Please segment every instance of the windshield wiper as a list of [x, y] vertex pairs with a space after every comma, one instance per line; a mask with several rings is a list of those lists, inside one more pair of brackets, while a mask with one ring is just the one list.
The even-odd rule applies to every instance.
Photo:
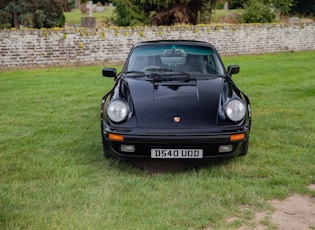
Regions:
[[127, 77], [132, 77], [134, 78], [147, 76], [148, 77], [154, 77], [161, 78], [161, 75], [157, 73], [148, 72], [138, 71], [128, 71], [123, 73], [124, 75], [133, 74], [133, 75]]
[[163, 75], [162, 77], [152, 79], [155, 81], [153, 82], [167, 82], [172, 81], [177, 82], [175, 81], [179, 82], [177, 81], [184, 82], [189, 82], [197, 79], [189, 76], [172, 75], [171, 76], [167, 75]]
[[145, 72], [141, 71], [126, 71], [128, 72], [124, 72], [124, 74], [141, 74], [145, 75]]
[[156, 68], [158, 67], [154, 68], [152, 66], [152, 68], [145, 70], [147, 71], [156, 73], [157, 72], [162, 72], [164, 73], [160, 76], [177, 76], [184, 75], [188, 77], [191, 77], [191, 75], [185, 72], [175, 71], [171, 69], [163, 68]]
[[155, 66], [151, 66], [144, 68], [145, 71], [152, 72], [173, 72], [173, 71], [172, 69], [162, 68]]
[[178, 72], [174, 72], [166, 75], [169, 76], [180, 76], [185, 75], [187, 77], [191, 77], [191, 75], [185, 72], [180, 72], [176, 71]]
[[[156, 68], [153, 73], [153, 71], [143, 72], [145, 71], [128, 71], [123, 73], [123, 74], [128, 75], [132, 75], [127, 77], [141, 77], [145, 76], [150, 77], [154, 77], [158, 79], [162, 78], [166, 80], [170, 80], [170, 78], [174, 78], [175, 76], [175, 79], [182, 78], [185, 80], [191, 77], [191, 75], [187, 73], [183, 72], [177, 72], [179, 71], [174, 72], [173, 70], [169, 69], [161, 69]], [[161, 71], [161, 73], [159, 73], [155, 72], [157, 70]]]

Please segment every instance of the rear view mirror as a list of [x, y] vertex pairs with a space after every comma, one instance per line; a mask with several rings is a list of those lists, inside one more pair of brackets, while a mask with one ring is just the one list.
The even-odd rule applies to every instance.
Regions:
[[231, 76], [231, 75], [239, 73], [240, 69], [240, 66], [236, 65], [231, 65], [229, 66], [228, 67], [228, 72], [227, 70], [228, 74], [229, 75]]
[[112, 77], [116, 78], [117, 76], [117, 70], [114, 68], [103, 68], [102, 71], [102, 75], [105, 77]]

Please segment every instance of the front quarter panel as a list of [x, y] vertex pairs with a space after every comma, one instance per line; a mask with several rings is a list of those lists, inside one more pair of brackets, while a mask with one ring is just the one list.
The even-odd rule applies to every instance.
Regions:
[[[136, 127], [136, 123], [135, 114], [132, 98], [129, 89], [127, 81], [126, 82], [124, 78], [120, 77], [119, 79], [118, 77], [114, 86], [111, 91], [104, 96], [102, 100], [101, 113], [101, 119], [105, 122], [107, 126], [116, 127], [125, 127], [127, 128]], [[118, 123], [112, 122], [109, 118], [108, 120], [107, 112], [107, 108], [110, 102], [116, 100], [122, 100], [129, 104], [130, 112], [129, 114], [126, 122]]]
[[[218, 121], [217, 125], [220, 126], [240, 126], [244, 125], [247, 121], [249, 117], [250, 112], [249, 109], [249, 101], [246, 95], [241, 92], [235, 85], [231, 79], [227, 76], [224, 83], [222, 85], [221, 93], [218, 106], [219, 106], [218, 111]], [[238, 99], [244, 102], [245, 105], [247, 109], [246, 114], [246, 116], [241, 121], [235, 122], [228, 119], [225, 113], [225, 106], [231, 99]]]

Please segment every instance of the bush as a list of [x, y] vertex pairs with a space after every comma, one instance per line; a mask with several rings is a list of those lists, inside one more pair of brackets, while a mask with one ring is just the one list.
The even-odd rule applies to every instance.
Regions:
[[65, 0], [64, 2], [63, 9], [64, 7], [64, 12], [69, 12], [73, 9], [75, 8], [75, 0]]
[[11, 27], [11, 23], [9, 23], [13, 20], [12, 18], [12, 14], [6, 11], [0, 9], [0, 29], [12, 28]]
[[146, 18], [145, 14], [142, 8], [134, 4], [134, 0], [127, 0], [129, 1], [123, 0], [117, 0], [115, 1], [114, 1], [116, 8], [116, 13], [117, 15], [115, 23], [120, 26], [137, 26], [145, 24], [149, 23], [148, 22]]
[[248, 23], [267, 23], [274, 22], [276, 18], [276, 17], [275, 13], [271, 10], [270, 6], [264, 4], [259, 2], [256, 0], [250, 0], [249, 3], [244, 6], [243, 21], [243, 22]]

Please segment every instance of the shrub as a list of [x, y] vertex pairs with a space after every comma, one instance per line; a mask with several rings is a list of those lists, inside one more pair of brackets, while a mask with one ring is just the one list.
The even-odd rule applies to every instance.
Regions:
[[64, 7], [64, 12], [69, 12], [73, 9], [75, 8], [75, 0], [65, 0], [64, 2], [63, 9]]
[[261, 3], [256, 0], [252, 0], [245, 4], [244, 9], [243, 18], [243, 22], [248, 23], [267, 23], [274, 22], [276, 18], [276, 16], [275, 14], [268, 5]]
[[121, 1], [123, 0], [117, 0], [113, 3], [115, 3], [116, 9], [116, 13], [117, 15], [115, 23], [120, 26], [137, 26], [142, 25], [148, 23], [144, 12], [142, 8], [135, 5], [133, 0]]

